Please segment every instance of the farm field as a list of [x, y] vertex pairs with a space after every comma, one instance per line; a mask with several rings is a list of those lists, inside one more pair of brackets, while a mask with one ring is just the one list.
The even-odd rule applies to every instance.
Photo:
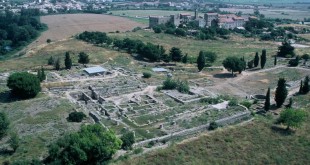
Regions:
[[[307, 164], [309, 160], [310, 140], [309, 132], [310, 130], [310, 126], [306, 123], [310, 123], [310, 117], [308, 116], [304, 125], [291, 134], [284, 131], [285, 127], [274, 125], [275, 120], [271, 114], [267, 114], [267, 117], [263, 117], [258, 114], [253, 121], [240, 125], [219, 129], [214, 132], [210, 132], [198, 137], [187, 140], [178, 144], [172, 145], [164, 149], [159, 149], [138, 157], [123, 159], [120, 161], [113, 163], [118, 165], [135, 164], [149, 164], [199, 164], [222, 164]], [[310, 94], [294, 97], [296, 104], [304, 108], [310, 115], [308, 101], [310, 98]]]
[[84, 31], [92, 31], [113, 32], [118, 31], [122, 32], [127, 31], [139, 26], [144, 27], [145, 25], [125, 18], [107, 15], [91, 14], [62, 14], [58, 15], [50, 15], [41, 17], [41, 22], [47, 24], [48, 30], [42, 33], [40, 37], [35, 41], [26, 47], [26, 52], [30, 51], [34, 48], [46, 45], [46, 39], [50, 39], [54, 41], [64, 40]]
[[[306, 10], [301, 10], [285, 9], [281, 9], [272, 8], [268, 9], [261, 9], [259, 10], [261, 14], [263, 14], [268, 18], [272, 18], [289, 19], [298, 20], [302, 20], [305, 18], [309, 18], [310, 16], [310, 12]], [[221, 11], [231, 12], [232, 13], [236, 13], [240, 11], [244, 14], [253, 14], [254, 10], [252, 9], [247, 9], [229, 8], [220, 8]]]

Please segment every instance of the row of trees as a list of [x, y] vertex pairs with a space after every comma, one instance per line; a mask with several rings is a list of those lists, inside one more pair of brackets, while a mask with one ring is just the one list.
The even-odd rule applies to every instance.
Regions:
[[[276, 105], [277, 107], [281, 107], [285, 101], [288, 95], [288, 91], [286, 87], [286, 81], [284, 78], [280, 78], [278, 81], [277, 86], [275, 93], [275, 99]], [[309, 93], [310, 89], [309, 84], [309, 76], [306, 76], [303, 82], [301, 79], [299, 94], [305, 94]], [[266, 96], [265, 104], [264, 108], [267, 112], [270, 108], [270, 89], [269, 87]], [[290, 101], [290, 105], [288, 106], [290, 109], [292, 102], [293, 101]]]
[[[144, 43], [140, 40], [135, 40], [127, 38], [123, 39], [112, 39], [105, 34], [107, 33], [99, 32], [89, 32], [85, 31], [78, 36], [78, 39], [91, 43], [98, 45], [105, 45], [103, 44], [109, 45], [113, 44], [112, 45], [113, 48], [117, 48], [119, 50], [124, 50], [128, 52], [129, 53], [136, 53], [140, 55], [140, 57], [147, 59], [152, 62], [159, 61], [161, 61], [170, 62], [170, 61], [187, 63], [188, 61], [188, 56], [181, 51], [180, 48], [174, 47], [171, 48], [167, 54], [166, 51], [164, 47], [160, 45], [156, 45], [148, 42], [149, 43]], [[216, 59], [217, 57], [215, 53], [209, 52], [200, 52], [200, 54], [203, 53], [206, 58], [206, 62], [209, 63], [213, 63]]]
[[[52, 55], [48, 60], [48, 65], [53, 65], [55, 70], [60, 70], [61, 68], [60, 58], [54, 59]], [[85, 65], [83, 64], [88, 64], [90, 60], [89, 57], [89, 55], [84, 52], [80, 52], [79, 54], [78, 63], [82, 64]], [[65, 67], [65, 69], [71, 69], [73, 64], [72, 59], [69, 52], [66, 52], [65, 55], [64, 63]]]
[[259, 64], [260, 61], [260, 65], [262, 69], [264, 68], [267, 60], [267, 53], [265, 49], [262, 50], [262, 54], [259, 58], [259, 54], [257, 51], [253, 60], [250, 60], [247, 64], [249, 69], [250, 68], [257, 67]]
[[[185, 25], [181, 23], [177, 29], [176, 26], [169, 22], [165, 24], [158, 25], [152, 28], [155, 33], [159, 33], [164, 32], [164, 33], [178, 36], [183, 36], [183, 37], [187, 35], [193, 36], [198, 39], [202, 40], [215, 39], [216, 37], [220, 37], [226, 39], [228, 38], [227, 35], [230, 34], [230, 31], [226, 29], [220, 28], [219, 27], [217, 22], [214, 22], [211, 27], [207, 27], [201, 28], [197, 23], [193, 21], [194, 22], [190, 22]], [[194, 32], [188, 30], [195, 30]]]
[[20, 14], [16, 14], [10, 11], [6, 10], [5, 12], [1, 12], [0, 15], [0, 55], [6, 54], [6, 53], [12, 49], [14, 49], [17, 47], [26, 45], [26, 44], [39, 35], [39, 31], [43, 30], [47, 27], [46, 26], [40, 23], [40, 21], [37, 16], [38, 16], [37, 10], [31, 9], [22, 9]]

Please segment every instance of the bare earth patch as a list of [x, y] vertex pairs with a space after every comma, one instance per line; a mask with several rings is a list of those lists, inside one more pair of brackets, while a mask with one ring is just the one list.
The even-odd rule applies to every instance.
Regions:
[[48, 25], [48, 30], [42, 33], [38, 39], [28, 46], [28, 50], [35, 48], [41, 47], [45, 45], [47, 39], [51, 39], [53, 41], [57, 41], [64, 40], [68, 38], [84, 31], [92, 31], [113, 32], [118, 31], [122, 32], [127, 31], [139, 26], [144, 27], [145, 25], [135, 22], [125, 18], [115, 16], [95, 14], [63, 14], [59, 15], [50, 15], [41, 17], [41, 22]]

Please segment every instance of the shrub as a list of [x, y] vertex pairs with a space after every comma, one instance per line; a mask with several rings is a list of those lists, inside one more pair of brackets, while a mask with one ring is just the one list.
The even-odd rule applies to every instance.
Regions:
[[138, 154], [143, 152], [143, 148], [137, 148], [133, 150], [134, 155], [135, 154]]
[[5, 113], [4, 112], [0, 112], [0, 140], [6, 135], [9, 129], [9, 125], [10, 123]]
[[209, 97], [211, 98], [202, 98], [200, 101], [200, 102], [205, 103], [212, 104], [216, 104], [220, 103], [220, 99], [217, 97], [218, 98], [213, 98]]
[[150, 78], [152, 75], [150, 72], [143, 72], [143, 78]]
[[154, 28], [153, 26], [153, 31], [156, 33], [161, 33], [162, 31], [162, 30], [159, 26], [155, 26]]
[[14, 96], [25, 99], [28, 98], [32, 98], [36, 96], [41, 90], [40, 84], [40, 80], [34, 75], [30, 73], [25, 72], [22, 72], [18, 73], [14, 73], [10, 75], [7, 81], [7, 85], [11, 90], [11, 92]]
[[189, 93], [190, 88], [189, 87], [188, 83], [185, 81], [178, 81], [177, 90], [181, 93]]
[[73, 122], [80, 122], [87, 116], [82, 112], [73, 112], [69, 114], [68, 121]]
[[240, 104], [248, 108], [249, 109], [251, 107], [252, 103], [251, 102], [244, 100], [246, 101], [241, 102]]
[[174, 80], [170, 78], [167, 78], [163, 83], [162, 89], [167, 90], [172, 90], [177, 88], [177, 81]]
[[238, 105], [238, 103], [237, 99], [233, 98], [229, 101], [228, 105], [230, 106], [234, 106]]
[[51, 43], [51, 39], [47, 39], [46, 41], [47, 43]]
[[131, 149], [133, 144], [134, 144], [135, 140], [135, 137], [133, 132], [128, 132], [124, 133], [120, 139], [123, 141], [121, 142], [123, 142], [121, 147], [126, 150]]
[[210, 130], [214, 130], [218, 128], [219, 127], [217, 123], [213, 121], [214, 122], [211, 122], [208, 129]]

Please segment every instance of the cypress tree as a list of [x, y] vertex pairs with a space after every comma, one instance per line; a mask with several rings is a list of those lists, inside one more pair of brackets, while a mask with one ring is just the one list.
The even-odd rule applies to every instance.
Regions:
[[254, 58], [254, 67], [257, 67], [259, 63], [259, 56], [257, 51]]
[[205, 56], [202, 50], [201, 52], [200, 50], [199, 55], [197, 59], [197, 65], [199, 72], [205, 67], [205, 65], [206, 61]]
[[309, 91], [310, 90], [309, 85], [309, 76], [306, 76], [304, 82], [302, 89], [302, 93], [305, 94], [307, 94]]
[[55, 62], [53, 57], [51, 56], [48, 60], [48, 65], [54, 65], [54, 61]]
[[55, 70], [60, 70], [60, 59], [58, 58], [55, 63]]
[[66, 69], [71, 69], [72, 65], [72, 62], [69, 52], [66, 52], [65, 55], [65, 65]]
[[274, 66], [278, 65], [277, 64], [277, 56], [275, 56], [274, 59]]
[[46, 75], [43, 67], [41, 65], [41, 75], [40, 80], [41, 82], [45, 80], [46, 79]]
[[262, 50], [261, 61], [261, 68], [263, 69], [266, 63], [267, 58], [266, 54], [266, 50], [264, 49]]
[[266, 97], [264, 106], [264, 110], [266, 111], [270, 110], [270, 89], [269, 87], [266, 95]]
[[303, 94], [303, 81], [301, 80], [299, 91], [299, 94]]
[[275, 94], [275, 99], [277, 106], [277, 107], [281, 107], [285, 101], [286, 98], [288, 94], [288, 92], [285, 85], [286, 84], [286, 80], [283, 78], [279, 78], [278, 83]]
[[37, 70], [37, 77], [41, 82], [41, 71], [39, 70]]

